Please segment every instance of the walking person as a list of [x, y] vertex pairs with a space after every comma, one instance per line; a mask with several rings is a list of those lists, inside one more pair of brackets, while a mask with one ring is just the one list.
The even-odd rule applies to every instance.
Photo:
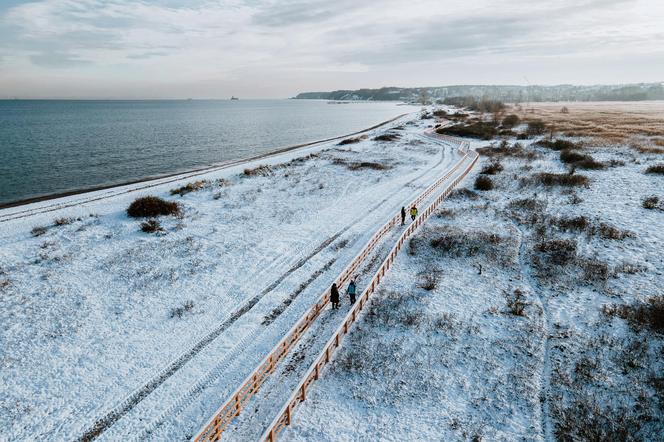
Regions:
[[403, 226], [405, 224], [406, 212], [405, 207], [402, 206], [401, 211], [401, 225]]
[[349, 284], [347, 290], [347, 292], [349, 296], [351, 305], [355, 303], [356, 297], [356, 285], [354, 279], [352, 279]]
[[410, 210], [411, 220], [414, 221], [417, 216], [418, 213], [418, 209], [415, 207], [417, 206], [412, 206]]
[[332, 308], [334, 309], [338, 309], [339, 307], [339, 293], [338, 288], [336, 283], [333, 283], [330, 293], [330, 300], [332, 304]]

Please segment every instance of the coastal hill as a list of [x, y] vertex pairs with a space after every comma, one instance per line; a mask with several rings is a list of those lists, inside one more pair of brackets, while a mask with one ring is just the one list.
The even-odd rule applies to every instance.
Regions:
[[510, 102], [573, 101], [627, 101], [660, 100], [664, 99], [664, 82], [652, 83], [623, 84], [615, 85], [592, 85], [588, 86], [570, 85], [541, 86], [537, 85], [530, 86], [508, 85], [461, 85], [413, 88], [385, 87], [376, 89], [342, 90], [327, 92], [306, 92], [298, 94], [295, 99], [357, 100], [388, 101], [392, 100], [403, 101], [422, 101], [422, 98], [437, 100], [448, 97], [465, 96], [485, 97]]

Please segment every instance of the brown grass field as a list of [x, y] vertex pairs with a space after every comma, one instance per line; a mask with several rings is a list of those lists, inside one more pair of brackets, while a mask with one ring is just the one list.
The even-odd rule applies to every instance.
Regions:
[[[593, 137], [596, 141], [614, 144], [622, 144], [626, 143], [645, 153], [664, 153], [664, 101], [647, 101], [643, 102], [576, 102], [536, 103], [513, 105], [506, 113], [517, 113], [521, 119], [526, 121], [539, 119], [544, 121], [557, 133], [568, 136]], [[567, 108], [567, 113], [562, 112], [563, 107]]]

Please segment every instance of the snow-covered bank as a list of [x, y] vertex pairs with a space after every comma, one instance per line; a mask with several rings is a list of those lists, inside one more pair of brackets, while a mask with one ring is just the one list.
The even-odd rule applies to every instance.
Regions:
[[[411, 115], [392, 124], [393, 141], [373, 141], [373, 137], [389, 130], [380, 127], [355, 143], [340, 146], [330, 143], [198, 176], [201, 189], [182, 196], [169, 196], [170, 190], [192, 181], [187, 179], [3, 222], [0, 257], [2, 344], [1, 348], [3, 389], [0, 398], [2, 437], [13, 439], [51, 438], [56, 439], [80, 437], [96, 421], [114, 417], [100, 435], [110, 440], [142, 435], [175, 440], [190, 436], [275, 343], [362, 246], [375, 229], [444, 172], [459, 157], [455, 150], [420, 136], [426, 123]], [[137, 196], [153, 194], [180, 202], [184, 215], [160, 220], [165, 231], [155, 234], [141, 233], [138, 222], [127, 218], [124, 210]], [[160, 427], [169, 428], [167, 433], [152, 432]]]
[[[497, 162], [503, 167], [486, 168], [495, 190], [458, 192], [410, 243], [410, 254], [401, 254], [366, 315], [348, 337], [332, 365], [308, 393], [308, 398], [294, 416], [294, 424], [281, 435], [286, 440], [660, 440], [664, 430], [662, 383], [664, 341], [659, 313], [659, 327], [650, 320], [646, 301], [661, 295], [664, 239], [664, 210], [643, 208], [643, 199], [654, 194], [662, 198], [662, 177], [643, 173], [646, 164], [658, 161], [658, 154], [641, 154], [623, 146], [594, 146], [589, 143], [579, 150], [608, 165], [605, 169], [576, 171], [589, 178], [589, 185], [569, 188], [537, 184], [537, 174], [543, 172], [568, 174], [558, 152], [526, 143], [522, 149], [512, 147], [485, 151], [484, 166]], [[481, 164], [467, 183], [469, 189], [482, 168]]]

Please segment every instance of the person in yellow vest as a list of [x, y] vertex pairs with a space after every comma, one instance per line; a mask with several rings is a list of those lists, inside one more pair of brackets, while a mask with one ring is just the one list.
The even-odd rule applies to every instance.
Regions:
[[417, 216], [418, 212], [418, 209], [414, 206], [412, 206], [410, 210], [411, 220], [413, 220], [414, 221]]

